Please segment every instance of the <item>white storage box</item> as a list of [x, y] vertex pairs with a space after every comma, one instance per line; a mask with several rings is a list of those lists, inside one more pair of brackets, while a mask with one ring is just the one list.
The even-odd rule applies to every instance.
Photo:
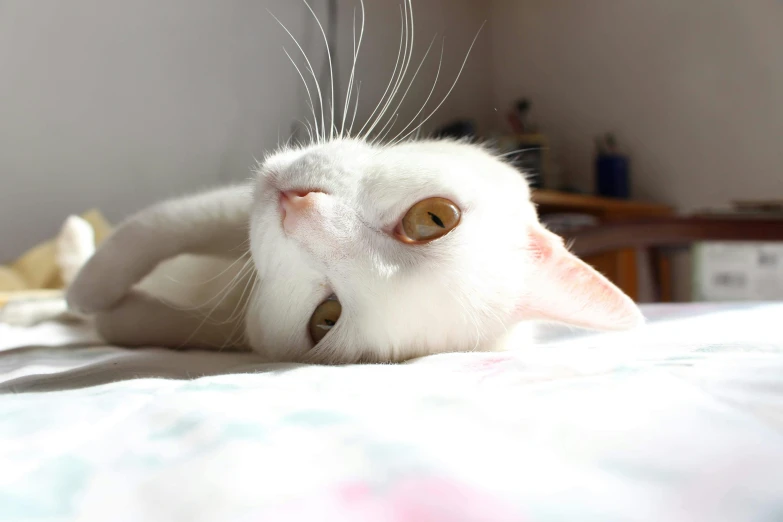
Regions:
[[758, 301], [783, 300], [783, 242], [705, 242], [694, 245], [693, 254], [694, 269], [693, 274], [693, 297], [695, 301]]

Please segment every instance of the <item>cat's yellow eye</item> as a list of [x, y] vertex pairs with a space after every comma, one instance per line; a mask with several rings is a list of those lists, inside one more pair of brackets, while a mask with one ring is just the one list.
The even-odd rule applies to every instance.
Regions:
[[334, 326], [340, 318], [342, 309], [339, 301], [335, 297], [331, 297], [317, 306], [311, 317], [309, 323], [309, 331], [311, 339], [315, 344], [319, 343]]
[[459, 224], [461, 216], [460, 209], [448, 199], [436, 197], [421, 201], [411, 207], [402, 220], [399, 234], [402, 240], [415, 243], [426, 242], [439, 238], [451, 231]]

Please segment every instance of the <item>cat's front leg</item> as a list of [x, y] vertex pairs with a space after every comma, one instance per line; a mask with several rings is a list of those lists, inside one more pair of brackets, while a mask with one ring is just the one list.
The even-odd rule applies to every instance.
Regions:
[[160, 346], [170, 348], [189, 348], [250, 351], [244, 337], [244, 315], [237, 314], [233, 302], [224, 306], [206, 307], [199, 309], [183, 309], [138, 290], [132, 290], [119, 301], [112, 309], [103, 311], [96, 315], [96, 324], [101, 337], [108, 343], [129, 347]]
[[241, 185], [212, 191], [160, 203], [142, 211], [123, 222], [86, 263], [67, 292], [66, 298], [71, 309], [88, 314], [110, 309], [161, 262], [185, 253], [237, 257], [247, 248], [250, 207], [253, 201], [250, 186]]

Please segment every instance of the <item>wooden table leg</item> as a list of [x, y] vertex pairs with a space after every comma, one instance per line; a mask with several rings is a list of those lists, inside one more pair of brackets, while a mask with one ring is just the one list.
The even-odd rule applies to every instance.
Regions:
[[635, 301], [638, 301], [639, 295], [637, 256], [635, 249], [627, 249], [594, 256], [585, 257], [583, 260], [592, 266], [604, 275]]
[[671, 260], [667, 254], [660, 248], [649, 248], [649, 256], [653, 277], [656, 288], [656, 297], [659, 302], [669, 303], [673, 301], [673, 293]]
[[633, 248], [617, 251], [616, 256], [617, 269], [616, 278], [613, 282], [636, 302], [639, 298], [639, 282], [637, 260], [637, 253]]

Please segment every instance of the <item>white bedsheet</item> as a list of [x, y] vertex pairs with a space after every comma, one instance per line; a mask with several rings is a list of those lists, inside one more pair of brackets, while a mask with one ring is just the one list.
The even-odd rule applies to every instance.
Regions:
[[48, 323], [29, 330], [0, 326], [0, 421], [0, 521], [56, 520], [199, 521], [321, 520], [330, 521], [668, 521], [783, 521], [783, 304], [647, 306], [650, 324], [636, 333], [555, 337], [545, 345], [497, 354], [456, 354], [431, 357], [401, 365], [330, 367], [264, 365], [251, 355], [116, 349], [102, 346], [90, 329]]

